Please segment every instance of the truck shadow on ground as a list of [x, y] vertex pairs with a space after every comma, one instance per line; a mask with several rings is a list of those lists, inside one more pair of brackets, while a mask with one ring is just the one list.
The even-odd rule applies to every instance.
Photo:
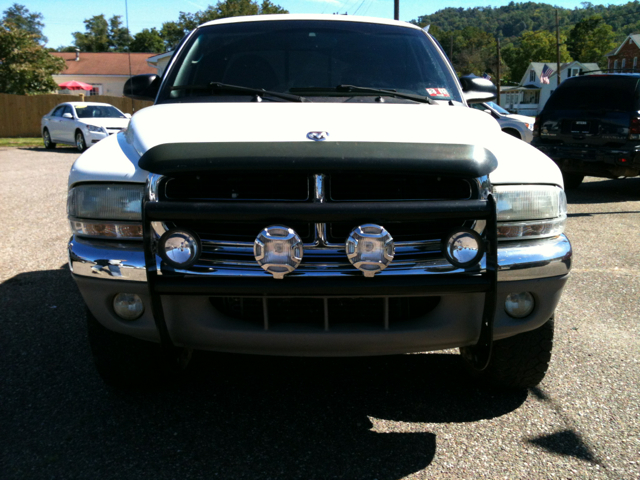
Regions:
[[330, 359], [265, 357], [204, 353], [196, 355], [191, 369], [179, 381], [151, 391], [123, 392], [107, 387], [94, 370], [86, 340], [82, 300], [66, 267], [57, 270], [23, 273], [0, 284], [1, 321], [0, 358], [4, 366], [0, 412], [6, 434], [0, 444], [0, 461], [4, 466], [3, 478], [95, 478], [211, 478], [217, 475], [229, 478], [363, 478], [396, 479], [427, 468], [437, 453], [437, 437], [424, 423], [473, 422], [505, 415], [517, 409], [527, 398], [527, 392], [498, 394], [470, 385], [457, 355], [443, 353], [370, 358]]
[[635, 201], [640, 200], [640, 177], [613, 180], [609, 179], [596, 179], [587, 177], [587, 179], [596, 181], [587, 181], [582, 183], [579, 188], [566, 191], [568, 204], [590, 204], [613, 203], [628, 201]]

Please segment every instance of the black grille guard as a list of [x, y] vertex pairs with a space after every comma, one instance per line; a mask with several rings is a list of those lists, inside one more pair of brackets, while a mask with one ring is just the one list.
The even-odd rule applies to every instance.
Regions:
[[[495, 199], [490, 194], [486, 200], [402, 202], [363, 202], [284, 204], [238, 202], [231, 204], [227, 202], [194, 203], [188, 202], [157, 202], [143, 201], [144, 252], [152, 312], [164, 350], [175, 349], [169, 334], [160, 295], [205, 295], [210, 294], [271, 296], [286, 289], [287, 295], [302, 296], [313, 296], [321, 292], [323, 296], [339, 295], [344, 296], [380, 296], [459, 293], [485, 293], [481, 328], [478, 343], [471, 350], [469, 357], [479, 371], [485, 369], [490, 361], [493, 338], [493, 329], [497, 300], [497, 217]], [[315, 222], [349, 221], [362, 222], [372, 218], [379, 222], [387, 219], [402, 220], [430, 220], [446, 218], [461, 218], [487, 221], [484, 236], [486, 251], [486, 267], [484, 272], [437, 277], [422, 275], [400, 276], [309, 278], [296, 277], [295, 272], [278, 281], [267, 275], [263, 278], [230, 277], [220, 278], [187, 278], [158, 275], [155, 248], [156, 241], [151, 221], [199, 220], [207, 221], [242, 220], [247, 221], [263, 219], [266, 225], [271, 218], [282, 222], [300, 220]]]

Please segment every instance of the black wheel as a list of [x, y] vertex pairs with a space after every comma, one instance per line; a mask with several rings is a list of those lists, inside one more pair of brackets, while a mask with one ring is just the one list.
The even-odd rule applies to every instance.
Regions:
[[516, 138], [521, 139], [521, 136], [519, 132], [515, 130], [511, 129], [506, 129], [502, 131]]
[[191, 350], [177, 348], [170, 352], [164, 352], [159, 344], [138, 339], [114, 332], [104, 327], [87, 309], [87, 318], [88, 336], [93, 358], [97, 371], [106, 383], [114, 387], [129, 389], [139, 387], [147, 387], [157, 385], [161, 382], [175, 379], [180, 372], [185, 369], [191, 358]]
[[544, 378], [548, 368], [553, 344], [554, 318], [552, 317], [542, 326], [534, 330], [501, 340], [495, 341], [490, 362], [486, 369], [482, 371], [477, 371], [469, 359], [472, 354], [472, 347], [466, 347], [460, 348], [460, 352], [471, 375], [483, 384], [502, 389], [517, 389], [530, 388], [539, 384]]
[[77, 130], [75, 136], [75, 141], [76, 147], [79, 152], [84, 152], [87, 148], [84, 136], [81, 131]]
[[47, 128], [46, 127], [43, 131], [43, 135], [44, 147], [47, 149], [53, 149], [55, 148], [57, 144], [52, 142], [50, 134]]
[[563, 171], [562, 173], [563, 177], [564, 185], [565, 190], [574, 189], [578, 188], [581, 184], [585, 176], [580, 174], [574, 173], [568, 173]]

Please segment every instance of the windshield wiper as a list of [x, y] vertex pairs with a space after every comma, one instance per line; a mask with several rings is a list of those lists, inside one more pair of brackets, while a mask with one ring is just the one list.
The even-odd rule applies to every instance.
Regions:
[[297, 95], [271, 91], [268, 91], [264, 89], [240, 86], [216, 82], [211, 82], [210, 84], [204, 85], [182, 85], [170, 87], [172, 91], [183, 90], [191, 90], [217, 92], [234, 92], [243, 94], [254, 95], [261, 97], [266, 95], [294, 102], [308, 102], [309, 100], [301, 96]]
[[393, 97], [407, 99], [422, 103], [435, 104], [435, 103], [430, 97], [406, 93], [400, 93], [393, 89], [387, 89], [341, 84], [333, 88], [312, 87], [306, 88], [293, 88], [289, 90], [292, 92], [304, 92], [310, 95], [317, 93], [359, 93]]

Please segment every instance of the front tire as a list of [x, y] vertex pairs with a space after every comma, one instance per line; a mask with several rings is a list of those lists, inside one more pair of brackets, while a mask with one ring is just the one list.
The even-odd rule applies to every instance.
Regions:
[[157, 343], [142, 340], [111, 331], [102, 325], [87, 308], [87, 322], [88, 336], [93, 358], [97, 371], [106, 383], [116, 388], [127, 389], [157, 385], [163, 381], [175, 379], [180, 372], [185, 369], [191, 357], [191, 350], [174, 348], [171, 352], [164, 352]]
[[565, 190], [576, 189], [580, 186], [585, 176], [580, 174], [574, 173], [568, 173], [563, 171], [562, 173], [564, 185]]
[[473, 346], [460, 348], [460, 352], [471, 375], [481, 384], [501, 389], [522, 389], [536, 387], [543, 379], [548, 369], [553, 343], [554, 319], [552, 316], [546, 323], [537, 329], [494, 342], [491, 359], [486, 369], [479, 371], [475, 369], [471, 360]]
[[43, 137], [44, 147], [47, 149], [53, 149], [55, 148], [57, 144], [52, 142], [50, 134], [47, 128], [44, 128], [43, 133]]
[[77, 150], [81, 153], [85, 151], [87, 148], [86, 142], [84, 136], [82, 132], [78, 130], [75, 135], [75, 142]]

